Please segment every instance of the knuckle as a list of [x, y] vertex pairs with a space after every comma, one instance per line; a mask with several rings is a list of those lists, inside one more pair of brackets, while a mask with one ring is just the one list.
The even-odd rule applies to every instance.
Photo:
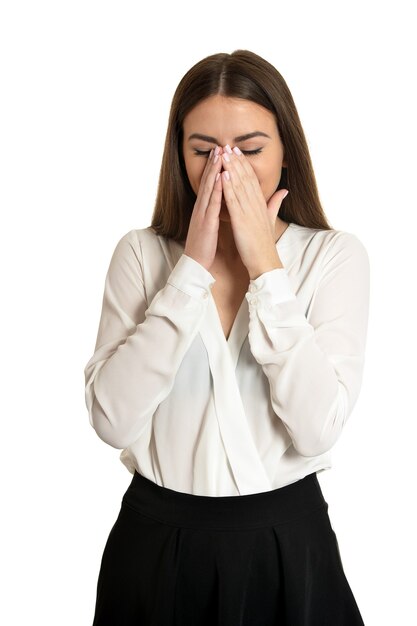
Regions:
[[244, 181], [243, 179], [239, 180], [236, 180], [234, 184], [234, 188], [239, 192], [243, 190], [244, 186], [245, 186]]
[[204, 184], [204, 191], [208, 193], [212, 193], [211, 192], [213, 188], [213, 185], [211, 181], [210, 180], [206, 180]]

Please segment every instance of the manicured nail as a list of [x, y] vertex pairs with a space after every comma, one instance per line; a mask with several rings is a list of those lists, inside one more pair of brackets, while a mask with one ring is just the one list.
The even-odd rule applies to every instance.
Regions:
[[226, 151], [230, 154], [232, 153], [232, 150], [228, 144], [225, 147]]
[[288, 195], [289, 191], [287, 190], [285, 194], [283, 195], [282, 200]]
[[224, 177], [228, 180], [230, 180], [230, 175], [228, 171], [226, 169], [224, 172]]
[[216, 146], [214, 153], [216, 155], [218, 155], [220, 151], [220, 147], [218, 146]]
[[220, 176], [220, 172], [219, 171], [216, 175], [215, 181], [217, 182]]
[[233, 149], [233, 151], [236, 153], [234, 154], [241, 155], [242, 153], [241, 151], [236, 145]]
[[214, 158], [213, 163], [215, 164], [219, 158], [219, 156], [217, 153], [216, 156]]
[[225, 161], [230, 162], [230, 158], [228, 154], [227, 153], [223, 153], [223, 155], [222, 155]]

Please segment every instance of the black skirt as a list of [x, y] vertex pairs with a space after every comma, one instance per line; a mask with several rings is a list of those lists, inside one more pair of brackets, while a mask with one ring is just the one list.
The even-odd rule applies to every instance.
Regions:
[[95, 612], [93, 626], [357, 626], [364, 624], [343, 569], [337, 538], [329, 520], [328, 508], [315, 472], [289, 485], [270, 491], [248, 495], [215, 497], [194, 495], [172, 490], [158, 485], [136, 472], [123, 496], [120, 511], [107, 539], [98, 576]]

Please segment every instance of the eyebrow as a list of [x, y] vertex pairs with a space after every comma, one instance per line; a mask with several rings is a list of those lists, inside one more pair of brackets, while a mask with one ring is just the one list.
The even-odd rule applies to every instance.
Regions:
[[[233, 142], [242, 142], [246, 140], [257, 136], [261, 136], [271, 138], [270, 136], [265, 133], [261, 131], [256, 131], [249, 133], [235, 137]], [[188, 141], [192, 139], [198, 139], [209, 142], [219, 144], [216, 138], [207, 135], [196, 133], [194, 133], [189, 136]]]

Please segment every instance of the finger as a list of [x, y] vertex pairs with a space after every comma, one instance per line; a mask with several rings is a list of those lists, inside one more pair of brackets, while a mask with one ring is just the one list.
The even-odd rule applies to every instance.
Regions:
[[204, 184], [207, 179], [210, 170], [210, 166], [212, 162], [213, 152], [214, 154], [214, 149], [212, 149], [209, 154], [208, 158], [207, 158], [205, 166], [203, 170], [202, 176], [200, 180], [200, 187]]
[[[230, 160], [229, 164], [231, 177], [236, 194], [241, 204], [242, 212], [247, 206], [252, 211], [259, 207], [264, 207], [265, 203], [265, 198], [256, 173], [249, 160], [236, 146], [229, 156]], [[246, 198], [240, 188], [242, 183], [246, 194]]]
[[214, 149], [206, 165], [206, 169], [201, 180], [198, 192], [198, 208], [203, 211], [207, 209], [213, 189], [217, 172], [220, 170], [222, 163], [219, 157], [215, 163], [214, 153]]
[[221, 173], [223, 191], [225, 198], [226, 203], [231, 217], [237, 213], [241, 206], [239, 201], [236, 195], [231, 178], [228, 178], [228, 174], [230, 177], [230, 173], [227, 169]]
[[239, 171], [242, 179], [244, 179], [248, 184], [252, 185], [253, 188], [257, 193], [260, 188], [259, 181], [255, 171], [252, 166], [249, 160], [239, 149], [236, 145], [233, 149], [233, 157], [232, 162], [237, 171]]
[[230, 180], [234, 193], [240, 204], [242, 210], [250, 206], [256, 199], [256, 191], [251, 182], [246, 172], [239, 161], [237, 156], [232, 153], [225, 153], [223, 156], [223, 166], [230, 176]]
[[211, 196], [208, 204], [206, 213], [206, 217], [211, 218], [217, 218], [220, 212], [222, 196], [223, 192], [222, 179], [221, 173], [217, 172]]

